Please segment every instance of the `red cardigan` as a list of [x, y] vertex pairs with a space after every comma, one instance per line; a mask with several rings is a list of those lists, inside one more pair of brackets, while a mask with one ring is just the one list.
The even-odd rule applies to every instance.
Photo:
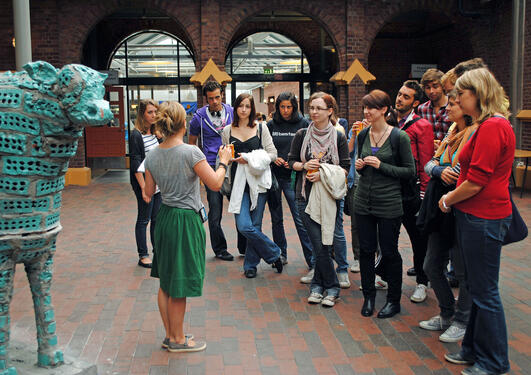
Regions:
[[[424, 192], [430, 179], [424, 170], [424, 166], [432, 159], [434, 152], [434, 138], [433, 127], [430, 122], [416, 114], [414, 114], [410, 120], [404, 124], [404, 125], [401, 129], [407, 133], [411, 142], [411, 149], [416, 166], [417, 174], [420, 180], [420, 190]], [[412, 122], [417, 119], [417, 121]]]
[[455, 204], [456, 209], [484, 219], [502, 219], [512, 214], [512, 207], [510, 201], [508, 185], [514, 159], [515, 141], [515, 136], [509, 121], [500, 117], [491, 117], [482, 123], [468, 142], [461, 150], [459, 157], [461, 169], [457, 185], [461, 185], [465, 180], [484, 187], [479, 193], [466, 200]]

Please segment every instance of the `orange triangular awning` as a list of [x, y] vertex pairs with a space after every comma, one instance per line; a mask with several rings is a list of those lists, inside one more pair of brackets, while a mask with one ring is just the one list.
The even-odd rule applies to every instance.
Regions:
[[360, 61], [356, 58], [349, 68], [345, 71], [340, 71], [333, 75], [329, 80], [333, 82], [340, 85], [347, 85], [351, 83], [353, 79], [357, 76], [366, 84], [370, 81], [376, 80], [376, 77], [364, 68]]
[[211, 57], [204, 67], [200, 72], [196, 72], [190, 79], [190, 82], [201, 86], [211, 77], [216, 81], [222, 85], [233, 80], [226, 72], [221, 71], [213, 61]]

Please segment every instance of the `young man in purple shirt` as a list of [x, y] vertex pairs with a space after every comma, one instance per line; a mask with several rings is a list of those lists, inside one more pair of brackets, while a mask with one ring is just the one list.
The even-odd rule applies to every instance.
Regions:
[[[230, 125], [233, 121], [233, 107], [222, 102], [223, 97], [223, 93], [221, 85], [214, 81], [208, 81], [203, 88], [203, 93], [208, 104], [197, 110], [190, 122], [189, 135], [189, 144], [196, 145], [199, 137], [200, 139], [200, 146], [204, 154], [209, 165], [215, 170], [216, 159], [219, 148], [222, 144], [221, 133], [223, 129], [226, 125]], [[216, 257], [222, 260], [232, 261], [233, 257], [227, 250], [227, 242], [221, 226], [221, 222], [223, 207], [223, 196], [220, 192], [216, 192], [211, 190], [205, 186], [209, 208], [208, 217], [208, 222], [210, 235], [211, 245]], [[246, 242], [245, 238], [238, 231], [238, 249], [241, 254], [245, 254]]]

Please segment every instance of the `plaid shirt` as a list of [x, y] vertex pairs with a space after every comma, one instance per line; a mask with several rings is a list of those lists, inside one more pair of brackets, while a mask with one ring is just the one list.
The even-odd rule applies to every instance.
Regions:
[[437, 114], [430, 100], [420, 105], [419, 104], [417, 111], [420, 116], [428, 120], [432, 124], [434, 131], [434, 140], [443, 140], [447, 133], [449, 128], [452, 123], [448, 118], [446, 110], [446, 105], [441, 107]]

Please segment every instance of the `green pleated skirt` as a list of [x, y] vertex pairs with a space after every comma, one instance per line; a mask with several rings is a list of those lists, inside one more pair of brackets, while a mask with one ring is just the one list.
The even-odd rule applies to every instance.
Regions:
[[205, 272], [205, 255], [206, 239], [205, 230], [199, 214], [193, 210], [172, 207], [162, 204], [158, 214], [155, 229], [155, 249], [151, 276], [160, 279], [160, 288], [172, 297], [176, 298], [201, 296]]

